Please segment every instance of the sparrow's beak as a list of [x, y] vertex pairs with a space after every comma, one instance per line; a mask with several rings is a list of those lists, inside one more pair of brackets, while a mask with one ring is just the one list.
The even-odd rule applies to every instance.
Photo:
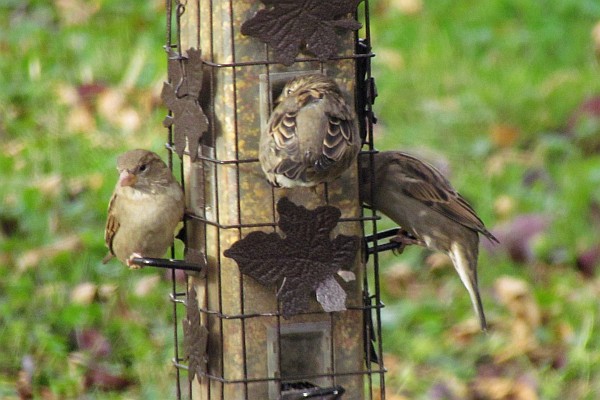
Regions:
[[137, 176], [127, 170], [125, 170], [120, 173], [119, 180], [119, 186], [133, 186], [137, 181]]

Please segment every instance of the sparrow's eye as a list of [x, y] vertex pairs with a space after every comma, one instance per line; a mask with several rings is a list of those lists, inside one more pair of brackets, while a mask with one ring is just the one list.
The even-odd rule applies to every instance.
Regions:
[[139, 171], [142, 172], [146, 171], [147, 167], [147, 165], [146, 164], [142, 164], [139, 168]]

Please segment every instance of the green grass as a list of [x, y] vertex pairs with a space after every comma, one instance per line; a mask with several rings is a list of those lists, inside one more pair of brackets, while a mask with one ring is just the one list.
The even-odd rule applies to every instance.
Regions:
[[[600, 242], [598, 223], [591, 206], [600, 202], [600, 155], [589, 153], [563, 132], [570, 114], [585, 99], [600, 92], [599, 66], [590, 31], [600, 20], [600, 3], [594, 0], [567, 0], [548, 2], [496, 0], [483, 3], [443, 0], [425, 2], [421, 12], [408, 15], [393, 6], [397, 1], [372, 1], [373, 71], [380, 93], [374, 108], [379, 119], [376, 145], [382, 149], [430, 149], [450, 164], [452, 182], [473, 204], [489, 227], [523, 213], [543, 213], [553, 218], [551, 226], [533, 244], [535, 263], [515, 263], [504, 255], [480, 254], [480, 278], [485, 307], [493, 329], [487, 334], [458, 335], [464, 322], [473, 318], [469, 297], [451, 268], [433, 269], [424, 266], [424, 252], [409, 248], [402, 256], [382, 255], [382, 270], [387, 274], [399, 262], [406, 263], [412, 274], [400, 291], [384, 281], [384, 347], [388, 356], [387, 392], [413, 399], [431, 399], [435, 385], [443, 384], [465, 397], [484, 378], [477, 371], [491, 363], [502, 369], [491, 374], [509, 380], [515, 386], [525, 377], [540, 399], [594, 399], [600, 396], [600, 342], [598, 335], [598, 278], [586, 278], [575, 269], [575, 256]], [[149, 294], [139, 298], [134, 291], [141, 278], [157, 274], [155, 270], [132, 274], [117, 263], [100, 264], [105, 251], [102, 235], [107, 203], [114, 184], [114, 156], [134, 146], [162, 151], [166, 131], [160, 125], [165, 113], [157, 94], [165, 75], [164, 14], [161, 1], [133, 2], [106, 0], [64, 9], [44, 1], [22, 2], [11, 0], [0, 5], [0, 138], [4, 145], [0, 157], [0, 343], [0, 398], [16, 398], [15, 383], [25, 355], [34, 359], [34, 389], [39, 397], [46, 390], [61, 398], [172, 398], [173, 392], [171, 308], [167, 299], [170, 284], [163, 279]], [[75, 328], [95, 328], [110, 340], [113, 350], [101, 365], [136, 382], [128, 390], [105, 393], [81, 387], [85, 369], [78, 360], [73, 337]], [[531, 335], [548, 354], [520, 350], [503, 363], [497, 362], [509, 349], [522, 344], [515, 333], [515, 316], [494, 289], [502, 276], [513, 276], [528, 283], [533, 300], [541, 312], [541, 322]], [[84, 282], [115, 286], [113, 295], [100, 295], [88, 304], [73, 304], [71, 291]], [[24, 255], [74, 236], [75, 246], [27, 264]], [[70, 100], [78, 87], [99, 83], [106, 91], [90, 101]], [[491, 133], [498, 127], [510, 127], [518, 136], [509, 146], [500, 146]], [[525, 187], [523, 180], [526, 171], [542, 171], [547, 178]], [[100, 7], [79, 23], [69, 22], [75, 10]], [[509, 211], [499, 212], [494, 203], [502, 196], [512, 199]], [[110, 112], [116, 98], [129, 114]]]
[[[103, 266], [99, 261], [106, 251], [102, 237], [107, 205], [114, 183], [114, 156], [131, 147], [143, 147], [161, 151], [165, 130], [160, 126], [165, 111], [158, 106], [157, 90], [165, 76], [165, 59], [162, 49], [164, 14], [159, 2], [126, 3], [105, 0], [96, 14], [76, 25], [64, 21], [75, 9], [62, 10], [43, 1], [24, 5], [20, 2], [0, 6], [0, 47], [6, 56], [1, 57], [0, 134], [6, 150], [0, 155], [1, 187], [0, 217], [6, 228], [1, 236], [0, 291], [0, 342], [4, 350], [0, 359], [0, 398], [16, 398], [15, 383], [24, 355], [30, 355], [34, 361], [34, 388], [38, 396], [46, 389], [59, 397], [76, 398], [87, 392], [90, 398], [173, 398], [174, 382], [170, 359], [173, 353], [171, 315], [168, 299], [169, 283], [163, 280], [151, 293], [141, 298], [132, 293], [141, 277], [156, 274], [150, 271], [132, 275], [115, 262]], [[82, 384], [86, 368], [76, 359], [75, 328], [93, 328], [109, 338], [113, 349], [109, 357], [101, 362], [106, 368], [137, 383], [128, 391], [109, 394], [83, 389]], [[69, 103], [65, 93], [90, 83], [100, 83], [106, 90], [123, 96], [123, 107], [134, 111], [140, 122], [132, 129], [123, 121], [101, 112], [95, 102], [83, 106], [81, 99]], [[18, 268], [27, 252], [51, 245], [72, 234], [78, 238], [77, 248], [42, 258], [25, 269]], [[70, 293], [82, 282], [91, 282], [99, 288], [109, 283], [115, 286], [114, 294], [85, 304], [73, 304]], [[84, 112], [89, 107], [88, 120], [74, 117], [75, 113]], [[163, 315], [157, 319], [155, 309], [165, 309]]]
[[[489, 335], [458, 343], [448, 331], [455, 324], [473, 317], [467, 294], [450, 268], [432, 274], [415, 254], [396, 259], [384, 259], [384, 271], [398, 261], [407, 262], [417, 271], [405, 294], [385, 296], [390, 307], [385, 326], [385, 347], [400, 359], [402, 374], [388, 374], [388, 381], [409, 398], [429, 398], [434, 383], [458, 381], [467, 386], [478, 382], [477, 367], [486, 356], [496, 358], [517, 342], [510, 327], [514, 317], [498, 299], [493, 287], [500, 276], [507, 275], [529, 282], [532, 296], [542, 312], [542, 322], [533, 335], [541, 347], [558, 351], [565, 360], [564, 365], [553, 368], [551, 359], [535, 359], [524, 351], [516, 353], [499, 376], [516, 378], [528, 374], [540, 399], [576, 398], [589, 400], [600, 395], [598, 383], [600, 360], [598, 339], [592, 333], [597, 327], [597, 279], [585, 279], [575, 268], [575, 256], [599, 242], [598, 226], [592, 222], [591, 206], [599, 201], [600, 157], [596, 154], [584, 156], [584, 150], [563, 134], [568, 118], [582, 101], [600, 91], [599, 68], [590, 31], [600, 19], [600, 5], [591, 1], [533, 2], [495, 1], [480, 5], [470, 2], [426, 1], [421, 13], [409, 15], [387, 9], [373, 16], [374, 51], [382, 50], [382, 59], [375, 58], [374, 72], [380, 92], [375, 107], [383, 126], [377, 144], [384, 149], [434, 148], [451, 166], [453, 183], [474, 205], [489, 226], [523, 213], [544, 213], [553, 219], [551, 226], [532, 246], [537, 261], [532, 264], [515, 264], [506, 257], [483, 254], [480, 258], [480, 279], [484, 303], [493, 328]], [[491, 133], [496, 126], [508, 126], [519, 134], [507, 150], [494, 141]], [[522, 183], [526, 171], [543, 171], [548, 177], [528, 188]], [[495, 212], [494, 201], [501, 196], [510, 196], [513, 206], [506, 215]], [[505, 160], [501, 168], [489, 169], [492, 158]], [[573, 334], [563, 338], [559, 332], [566, 327]]]

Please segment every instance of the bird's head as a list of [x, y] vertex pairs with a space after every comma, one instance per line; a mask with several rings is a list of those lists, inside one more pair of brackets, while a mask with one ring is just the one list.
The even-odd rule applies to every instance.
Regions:
[[285, 99], [285, 98], [300, 94], [304, 92], [311, 92], [313, 97], [322, 97], [323, 94], [330, 92], [340, 93], [340, 90], [334, 80], [323, 74], [310, 74], [308, 75], [301, 75], [294, 78], [287, 82], [276, 102], [279, 103]]
[[128, 186], [140, 189], [148, 188], [153, 184], [160, 184], [169, 180], [170, 172], [166, 165], [156, 153], [141, 149], [137, 149], [126, 152], [117, 158], [117, 169], [119, 172], [119, 181], [118, 185], [124, 187]]

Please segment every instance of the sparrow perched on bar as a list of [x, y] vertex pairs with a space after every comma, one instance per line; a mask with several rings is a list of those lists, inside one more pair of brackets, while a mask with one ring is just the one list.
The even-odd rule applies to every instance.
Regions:
[[110, 253], [103, 259], [103, 264], [115, 257], [130, 267], [135, 268], [131, 261], [137, 257], [163, 257], [166, 251], [173, 241], [175, 229], [184, 216], [184, 197], [182, 189], [167, 166], [156, 153], [136, 148], [121, 155], [117, 158], [117, 169], [119, 173], [119, 179], [108, 206], [108, 215], [105, 233], [105, 241]]
[[430, 249], [446, 253], [452, 261], [455, 269], [468, 292], [482, 330], [488, 329], [478, 288], [477, 265], [480, 233], [495, 243], [499, 242], [486, 228], [469, 203], [453, 188], [448, 180], [434, 167], [406, 153], [394, 151], [373, 154], [373, 174], [369, 170], [369, 154], [363, 154], [361, 160], [361, 194], [363, 201], [388, 217], [400, 226], [401, 230], [393, 240], [401, 244], [401, 249], [408, 244], [418, 244]]
[[299, 76], [289, 81], [276, 101], [277, 105], [270, 116], [267, 128], [260, 136], [259, 159], [263, 170], [270, 183], [275, 186], [288, 188], [297, 186], [312, 187], [322, 182], [329, 182], [339, 177], [352, 163], [356, 157], [361, 145], [354, 111], [347, 104], [340, 89], [333, 79], [321, 74], [312, 74]]

